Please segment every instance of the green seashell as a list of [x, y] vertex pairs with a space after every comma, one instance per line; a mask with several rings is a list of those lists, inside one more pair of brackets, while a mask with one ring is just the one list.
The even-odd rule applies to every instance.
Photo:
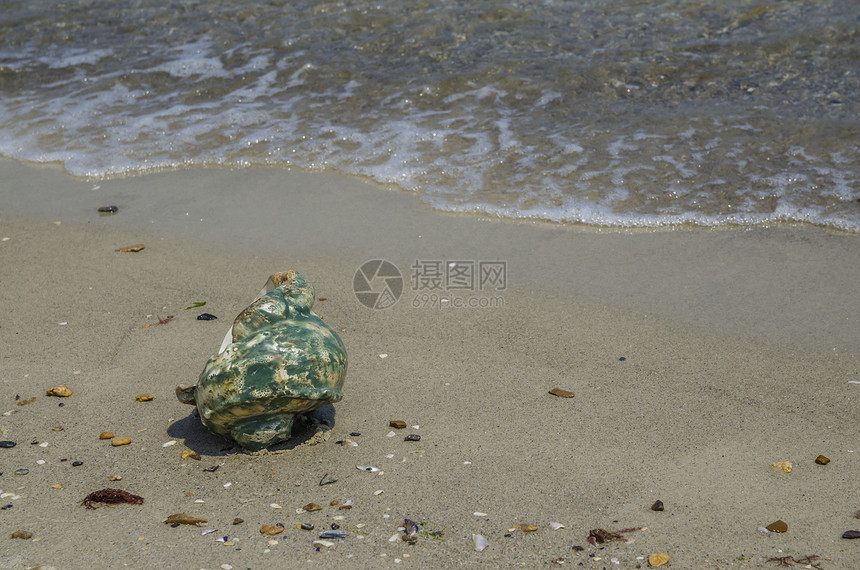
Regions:
[[315, 297], [313, 286], [294, 271], [273, 274], [260, 296], [236, 318], [221, 351], [209, 359], [195, 386], [191, 388], [177, 387], [177, 397], [185, 403], [196, 404], [203, 424], [213, 432], [233, 439], [248, 450], [257, 451], [290, 438], [293, 423], [297, 414], [309, 412], [323, 405], [340, 401], [347, 368], [347, 354], [342, 341], [333, 329], [311, 310]]

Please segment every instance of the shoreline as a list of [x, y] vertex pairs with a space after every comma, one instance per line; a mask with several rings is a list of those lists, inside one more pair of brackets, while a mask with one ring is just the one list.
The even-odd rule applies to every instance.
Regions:
[[[412, 197], [339, 176], [268, 169], [178, 171], [94, 182], [71, 179], [58, 171], [0, 160], [0, 226], [2, 273], [0, 338], [6, 350], [1, 378], [3, 397], [0, 438], [18, 443], [0, 451], [4, 466], [0, 489], [19, 495], [2, 514], [3, 567], [165, 566], [208, 568], [292, 564], [360, 567], [396, 564], [423, 567], [471, 564], [537, 567], [561, 558], [590, 568], [647, 566], [647, 555], [667, 551], [672, 568], [770, 567], [780, 551], [821, 557], [822, 568], [852, 568], [858, 544], [839, 535], [858, 526], [845, 497], [857, 496], [856, 407], [860, 329], [853, 291], [860, 275], [856, 237], [813, 227], [602, 232], [438, 213]], [[193, 383], [237, 313], [247, 305], [271, 272], [297, 268], [315, 285], [318, 311], [342, 336], [351, 360], [343, 400], [334, 406], [335, 424], [327, 441], [265, 455], [232, 454], [227, 441], [208, 433], [172, 393], [177, 383]], [[505, 261], [507, 281], [499, 307], [466, 309], [413, 307], [425, 292], [411, 287], [415, 261]], [[404, 296], [389, 310], [370, 310], [352, 292], [354, 272], [367, 259], [389, 259], [404, 275]], [[146, 498], [144, 503], [89, 511], [77, 505], [90, 492], [113, 485]], [[649, 528], [629, 534], [635, 543], [587, 544], [589, 529]], [[416, 546], [389, 540], [406, 517], [444, 538], [421, 535]], [[334, 523], [351, 532], [347, 538], [317, 552], [311, 541]], [[387, 436], [391, 419], [404, 419], [422, 439], [418, 444]], [[161, 521], [178, 511], [209, 519], [205, 526], [172, 528]], [[76, 393], [61, 406], [44, 391], [64, 382]], [[97, 438], [103, 430], [132, 438], [132, 445], [114, 448]], [[756, 529], [782, 519], [789, 532], [765, 535]], [[280, 523], [286, 528], [279, 536], [261, 536], [258, 527]], [[471, 544], [475, 532], [486, 536], [491, 546], [478, 554]], [[486, 290], [446, 291], [447, 295], [483, 299]], [[547, 395], [554, 386], [576, 392], [571, 400]], [[786, 459], [795, 463], [791, 474], [769, 468]], [[98, 216], [97, 206], [118, 205], [116, 216]], [[34, 533], [30, 541], [8, 538], [18, 528]], [[310, 501], [324, 506], [320, 512], [295, 513]], [[113, 251], [137, 243], [147, 245], [139, 254]], [[360, 472], [355, 465], [377, 465], [385, 475]], [[537, 532], [507, 531], [518, 524], [537, 525]], [[201, 462], [180, 458], [186, 448], [203, 456]], [[340, 479], [330, 486], [317, 484], [326, 472]], [[356, 431], [357, 447], [336, 445]], [[199, 322], [195, 313], [206, 310], [219, 319]], [[661, 514], [648, 508], [658, 498], [667, 506]], [[826, 467], [813, 463], [819, 453], [833, 460]], [[139, 393], [154, 394], [152, 402], [136, 402]], [[170, 314], [174, 322], [144, 328]], [[328, 505], [352, 499], [352, 510]], [[317, 526], [310, 532], [295, 528], [304, 521]], [[18, 407], [15, 396], [36, 401]], [[233, 546], [214, 541], [228, 535]]]

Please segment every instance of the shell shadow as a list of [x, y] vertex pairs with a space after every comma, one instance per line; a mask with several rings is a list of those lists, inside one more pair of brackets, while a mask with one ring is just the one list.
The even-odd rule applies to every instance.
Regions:
[[[196, 406], [188, 416], [172, 423], [167, 429], [167, 434], [174, 439], [183, 440], [185, 446], [200, 455], [214, 457], [232, 455], [238, 453], [248, 453], [234, 441], [213, 433], [206, 428], [200, 420]], [[335, 424], [335, 412], [333, 404], [327, 404], [317, 409], [307, 413], [297, 415], [293, 427], [292, 436], [289, 440], [270, 446], [266, 451], [273, 452], [290, 450], [308, 442], [319, 433], [324, 433], [332, 430]]]

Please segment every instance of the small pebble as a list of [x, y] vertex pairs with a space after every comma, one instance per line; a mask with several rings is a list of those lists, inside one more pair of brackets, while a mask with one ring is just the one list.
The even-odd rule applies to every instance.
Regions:
[[357, 432], [351, 432], [349, 435], [353, 437], [357, 437], [361, 436], [361, 433]]
[[51, 486], [52, 489], [56, 489], [57, 490], [62, 489], [62, 486], [58, 484], [56, 484]]
[[781, 462], [775, 463], [770, 466], [773, 469], [778, 469], [786, 473], [791, 473], [792, 469], [792, 463], [788, 461]]
[[140, 402], [150, 401], [154, 399], [154, 396], [150, 394], [140, 394], [136, 396], [136, 400]]
[[407, 424], [405, 421], [399, 420], [391, 420], [389, 423], [390, 427], [393, 427], [398, 429], [402, 429], [406, 428]]
[[118, 211], [118, 207], [114, 205], [109, 205], [107, 206], [102, 206], [97, 208], [97, 212], [100, 214], [105, 214], [110, 215], [114, 214]]
[[576, 393], [559, 388], [554, 388], [548, 392], [549, 394], [554, 395], [558, 397], [565, 398], [573, 398]]
[[421, 437], [420, 435], [416, 434], [408, 434], [404, 439], [404, 441], [420, 441]]
[[658, 567], [663, 565], [667, 563], [670, 559], [667, 553], [657, 553], [649, 556], [649, 564], [653, 567]]
[[260, 533], [267, 535], [276, 535], [281, 533], [285, 530], [283, 526], [274, 526], [262, 524], [260, 528]]
[[300, 529], [305, 530], [312, 530], [314, 529], [314, 525], [310, 523], [301, 523], [299, 526]]
[[0, 448], [11, 448], [17, 446], [16, 442], [7, 440], [2, 440], [4, 441], [0, 441]]
[[830, 461], [830, 459], [825, 456], [821, 455], [820, 455], [815, 459], [815, 463], [819, 464], [820, 465], [827, 465]]
[[318, 538], [325, 539], [345, 539], [348, 535], [347, 531], [339, 530], [330, 530], [321, 532]]
[[47, 396], [64, 397], [69, 397], [74, 393], [64, 384], [48, 389], [46, 393]]
[[81, 461], [74, 461], [73, 463], [72, 461], [72, 466], [77, 467], [83, 465], [83, 462]]
[[651, 507], [651, 510], [660, 512], [664, 511], [664, 505], [662, 501], [657, 499]]
[[22, 469], [19, 469], [14, 472], [15, 474], [20, 476], [27, 475], [29, 472], [29, 470], [25, 468], [20, 468]]
[[321, 510], [321, 506], [315, 503], [312, 502], [302, 507], [306, 512], [313, 512]]
[[244, 519], [237, 517], [233, 520], [232, 524], [235, 525], [237, 525], [243, 523], [244, 521]]
[[131, 438], [125, 437], [114, 437], [111, 441], [112, 446], [121, 446], [130, 444], [132, 442]]
[[11, 534], [11, 538], [22, 539], [26, 540], [32, 538], [32, 533], [25, 531], [21, 530], [17, 530]]
[[783, 520], [778, 520], [770, 524], [765, 527], [768, 531], [778, 533], [783, 533], [787, 532], [787, 525]]
[[116, 474], [115, 475], [111, 475], [109, 479], [111, 481], [119, 481], [123, 479], [122, 475]]
[[860, 538], [860, 531], [856, 530], [850, 530], [843, 533], [842, 538], [847, 539], [856, 539]]
[[112, 432], [102, 432], [99, 436], [100, 439], [111, 439], [115, 436]]
[[218, 317], [209, 313], [203, 313], [197, 316], [197, 320], [206, 320], [204, 321], [214, 320], [218, 318]]

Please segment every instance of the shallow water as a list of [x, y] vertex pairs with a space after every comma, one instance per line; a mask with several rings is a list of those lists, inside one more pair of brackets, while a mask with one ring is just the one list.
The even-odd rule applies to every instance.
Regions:
[[625, 1], [523, 2], [504, 9], [493, 2], [418, 1], [340, 2], [191, 2], [71, 0], [63, 3], [36, 0], [3, 10], [0, 20], [0, 155], [34, 162], [59, 162], [73, 175], [94, 178], [201, 165], [245, 166], [261, 164], [343, 172], [419, 194], [439, 209], [616, 226], [654, 226], [690, 222], [705, 225], [803, 221], [860, 232], [860, 160], [856, 93], [860, 92], [860, 2], [799, 0], [767, 4], [742, 0], [717, 3], [662, 0]]

